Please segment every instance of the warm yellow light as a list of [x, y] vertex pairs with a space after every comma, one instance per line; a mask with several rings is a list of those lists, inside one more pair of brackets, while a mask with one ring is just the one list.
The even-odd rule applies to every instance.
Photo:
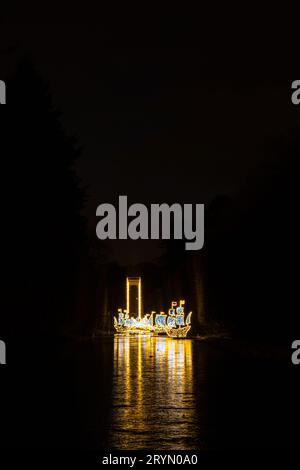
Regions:
[[140, 321], [141, 319], [141, 310], [142, 302], [141, 285], [141, 278], [139, 278], [138, 289], [138, 317]]
[[[192, 313], [191, 311], [185, 319], [184, 310], [185, 300], [180, 300], [179, 303], [174, 301], [171, 304], [171, 309], [168, 310], [168, 315], [161, 311], [158, 316], [154, 310], [151, 314], [147, 314], [142, 317], [142, 294], [141, 277], [126, 277], [126, 310], [118, 309], [118, 319], [114, 316], [114, 326], [117, 332], [126, 334], [137, 333], [147, 334], [151, 333], [158, 334], [166, 334], [172, 338], [185, 338], [191, 328], [191, 317]], [[132, 285], [138, 288], [137, 318], [131, 315], [130, 308], [130, 292]]]
[[[142, 318], [142, 295], [141, 282], [141, 278], [139, 277], [127, 277], [126, 280], [126, 309], [129, 314], [130, 312], [130, 288], [134, 286], [138, 288], [138, 310], [137, 315], [138, 313], [138, 319], [141, 320]], [[132, 312], [135, 313], [137, 312]]]
[[127, 276], [126, 281], [126, 308], [127, 312], [129, 312], [129, 308], [130, 294], [129, 279]]

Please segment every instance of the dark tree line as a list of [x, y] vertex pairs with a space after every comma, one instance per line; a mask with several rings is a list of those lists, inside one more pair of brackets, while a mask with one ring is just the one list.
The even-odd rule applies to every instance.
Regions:
[[2, 200], [2, 233], [4, 240], [2, 247], [2, 278], [4, 282], [4, 296], [5, 306], [2, 311], [1, 328], [7, 335], [62, 334], [72, 324], [81, 264], [86, 255], [85, 222], [80, 214], [85, 196], [74, 170], [74, 163], [81, 153], [74, 139], [67, 137], [62, 128], [59, 113], [54, 108], [46, 85], [28, 61], [24, 61], [13, 75], [7, 78], [8, 105], [1, 107], [1, 124]]
[[298, 310], [298, 231], [297, 227], [298, 201], [298, 174], [297, 169], [300, 152], [300, 136], [298, 129], [276, 139], [264, 149], [265, 157], [260, 168], [249, 179], [247, 187], [234, 197], [217, 196], [206, 209], [205, 220], [205, 245], [203, 251], [196, 253], [185, 252], [182, 244], [175, 242], [167, 244], [163, 265], [161, 286], [164, 297], [175, 298], [182, 296], [188, 299], [188, 305], [194, 312], [194, 332], [205, 333], [225, 330], [234, 336], [262, 342], [290, 343], [300, 330], [300, 316]]
[[53, 106], [47, 87], [29, 62], [24, 61], [13, 76], [7, 78], [8, 99], [9, 105], [0, 107], [2, 198], [2, 262], [3, 306], [1, 314], [1, 334], [10, 336], [43, 334], [90, 336], [100, 331], [111, 331], [113, 314], [125, 301], [123, 286], [127, 275], [142, 275], [144, 283], [144, 310], [166, 310], [171, 300], [183, 298], [187, 299], [187, 309], [194, 312], [194, 334], [224, 328], [238, 336], [265, 339], [283, 339], [294, 337], [299, 328], [297, 275], [297, 235], [296, 230], [298, 190], [297, 165], [300, 149], [299, 131], [292, 132], [265, 149], [265, 160], [256, 175], [249, 179], [249, 186], [236, 197], [219, 196], [206, 208], [205, 223], [205, 247], [200, 253], [186, 252], [182, 243], [170, 242], [165, 245], [165, 255], [155, 263], [148, 263], [127, 269], [106, 261], [101, 242], [88, 239], [84, 218], [81, 213], [86, 197], [73, 167], [82, 152], [74, 139], [66, 136], [61, 124], [60, 115]]

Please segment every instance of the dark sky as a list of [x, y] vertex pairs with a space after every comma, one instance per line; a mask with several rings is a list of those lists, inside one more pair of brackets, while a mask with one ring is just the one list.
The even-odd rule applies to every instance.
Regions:
[[[0, 33], [2, 63], [14, 64], [23, 53], [29, 53], [37, 67], [48, 81], [56, 104], [63, 112], [63, 122], [68, 132], [76, 134], [83, 147], [83, 157], [77, 167], [78, 174], [89, 188], [89, 198], [86, 210], [92, 231], [96, 225], [95, 212], [97, 205], [103, 202], [115, 202], [118, 194], [127, 194], [131, 202], [179, 202], [208, 203], [219, 194], [237, 195], [251, 174], [272, 163], [265, 160], [264, 149], [267, 142], [293, 125], [300, 112], [292, 106], [290, 100], [290, 86], [293, 79], [261, 78], [259, 71], [251, 76], [226, 69], [224, 57], [220, 59], [223, 73], [213, 73], [214, 51], [207, 41], [196, 47], [163, 46], [141, 47], [137, 37], [134, 46], [128, 46], [126, 39], [133, 36], [130, 27], [120, 26], [120, 19], [113, 24], [103, 21], [93, 22], [92, 16], [73, 22], [52, 22], [48, 19], [34, 21], [28, 12], [6, 15]], [[146, 249], [144, 244], [113, 244], [113, 250], [118, 260], [125, 263], [151, 259], [158, 254], [157, 247], [149, 242]]]

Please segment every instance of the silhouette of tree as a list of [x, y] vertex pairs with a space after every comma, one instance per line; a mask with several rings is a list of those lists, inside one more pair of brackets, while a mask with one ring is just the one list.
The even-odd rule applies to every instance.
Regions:
[[222, 198], [211, 205], [207, 219], [206, 232], [206, 279], [209, 317], [214, 316], [224, 322], [233, 334], [265, 342], [282, 342], [289, 341], [299, 329], [299, 317], [294, 306], [298, 304], [296, 282], [293, 267], [297, 267], [296, 259], [297, 243], [296, 219], [298, 195], [297, 168], [300, 152], [299, 131], [295, 130], [277, 140], [265, 149], [265, 158], [260, 168], [249, 178], [248, 185], [232, 204]]
[[8, 104], [1, 108], [1, 151], [2, 171], [5, 208], [2, 221], [5, 242], [2, 246], [3, 272], [6, 283], [6, 305], [3, 322], [7, 333], [13, 335], [62, 332], [71, 321], [76, 300], [76, 290], [81, 258], [85, 249], [85, 224], [80, 212], [84, 204], [85, 196], [74, 170], [74, 164], [81, 152], [73, 138], [67, 137], [63, 130], [59, 113], [53, 106], [47, 86], [28, 60], [24, 60], [19, 66], [14, 76], [7, 79]]

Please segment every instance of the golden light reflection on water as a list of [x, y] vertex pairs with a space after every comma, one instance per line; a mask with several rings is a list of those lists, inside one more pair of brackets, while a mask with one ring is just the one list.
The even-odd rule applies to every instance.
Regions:
[[193, 372], [193, 342], [189, 340], [174, 340], [167, 337], [139, 336], [121, 336], [116, 335], [114, 339], [114, 368], [112, 428], [110, 434], [110, 442], [113, 448], [123, 449], [195, 449], [198, 435], [197, 424], [197, 412], [195, 396]]

